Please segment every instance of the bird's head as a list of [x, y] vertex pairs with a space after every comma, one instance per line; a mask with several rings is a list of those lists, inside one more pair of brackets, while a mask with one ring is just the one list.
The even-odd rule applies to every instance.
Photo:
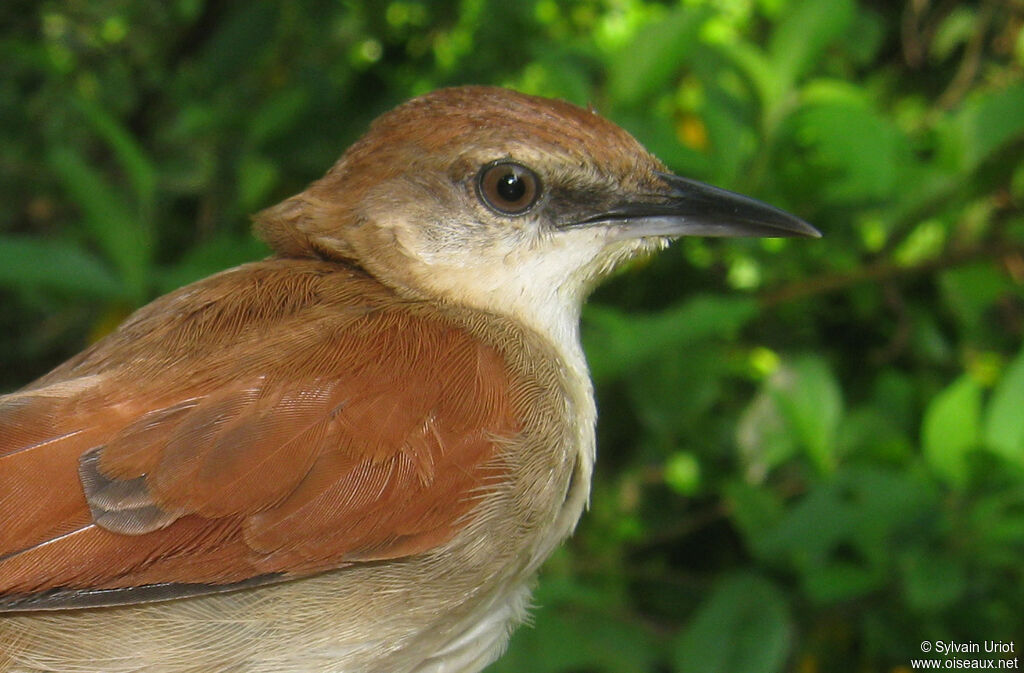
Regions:
[[324, 177], [299, 194], [257, 215], [258, 231], [279, 254], [351, 261], [402, 293], [468, 305], [556, 329], [554, 322], [577, 319], [580, 305], [593, 286], [621, 262], [681, 236], [818, 236], [815, 229], [797, 218], [752, 199], [672, 175], [627, 132], [593, 112], [562, 102], [489, 87], [465, 87], [440, 90], [413, 100], [378, 118], [365, 136], [353, 145]]

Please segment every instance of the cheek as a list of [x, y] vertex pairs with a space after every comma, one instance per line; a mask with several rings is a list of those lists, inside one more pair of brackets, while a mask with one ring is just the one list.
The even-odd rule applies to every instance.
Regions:
[[512, 273], [532, 276], [540, 283], [561, 286], [577, 277], [580, 272], [585, 270], [602, 251], [604, 243], [600, 236], [590, 232], [551, 232], [526, 236], [508, 251], [503, 259], [503, 264]]

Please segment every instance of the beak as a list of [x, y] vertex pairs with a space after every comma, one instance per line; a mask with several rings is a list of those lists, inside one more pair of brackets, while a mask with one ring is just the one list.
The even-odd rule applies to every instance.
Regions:
[[666, 183], [666, 190], [655, 199], [626, 202], [576, 224], [610, 226], [623, 238], [702, 236], [711, 237], [821, 237], [820, 232], [803, 220], [758, 200], [696, 181], [665, 173], [656, 173]]

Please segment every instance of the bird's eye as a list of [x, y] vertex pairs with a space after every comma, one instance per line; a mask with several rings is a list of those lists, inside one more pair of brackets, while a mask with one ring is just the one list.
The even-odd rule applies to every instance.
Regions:
[[519, 215], [525, 213], [536, 203], [541, 191], [540, 180], [532, 170], [518, 163], [503, 160], [486, 164], [480, 171], [477, 183], [478, 196], [489, 208], [503, 215]]

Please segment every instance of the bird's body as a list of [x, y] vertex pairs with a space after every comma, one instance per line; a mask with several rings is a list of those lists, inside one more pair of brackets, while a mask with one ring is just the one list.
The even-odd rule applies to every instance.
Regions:
[[[561, 368], [549, 344], [505, 318], [400, 298], [364, 273], [342, 265], [307, 259], [248, 264], [164, 297], [132, 317], [118, 333], [31, 387], [4, 400], [8, 427], [24, 428], [23, 444], [36, 445], [33, 429], [45, 429], [69, 450], [24, 451], [6, 456], [5, 476], [26, 484], [4, 502], [23, 515], [4, 531], [5, 550], [16, 540], [53, 540], [0, 562], [5, 594], [35, 596], [34, 605], [104, 602], [118, 586], [156, 585], [152, 598], [189, 593], [188, 584], [229, 584], [343, 567], [312, 578], [182, 600], [91, 610], [15, 613], [0, 620], [0, 651], [13, 657], [21, 646], [41, 657], [40, 669], [93, 671], [332, 671], [340, 660], [352, 671], [449, 670], [432, 661], [411, 661], [408, 652], [464, 650], [457, 658], [482, 665], [524, 612], [524, 585], [555, 542], [570, 531], [584, 505], [587, 479], [579, 459], [570, 406], [592, 404], [579, 376]], [[188, 498], [255, 514], [221, 515], [226, 525], [206, 526], [193, 515], [145, 535], [120, 535], [98, 525], [81, 494], [79, 456], [93, 446], [139, 448], [133, 439], [151, 428], [124, 429], [127, 421], [155, 411], [166, 459], [185, 436], [189, 455], [232, 449], [250, 454], [245, 463], [207, 461], [184, 474]], [[270, 439], [293, 428], [303, 414], [313, 423], [334, 414], [324, 435], [331, 438], [276, 456]], [[317, 484], [330, 505], [288, 502], [305, 470], [333, 483]], [[231, 418], [219, 435], [198, 437], [186, 418], [206, 414], [206, 407]], [[228, 490], [234, 482], [247, 499], [259, 483], [264, 506], [243, 503]], [[92, 592], [38, 598], [42, 589], [85, 586]], [[292, 539], [304, 538], [327, 546], [278, 551]], [[196, 330], [215, 330], [223, 339], [195, 341]], [[185, 411], [177, 415], [162, 412], [182, 405], [180, 390], [189, 390]], [[266, 307], [261, 292], [289, 299]], [[477, 589], [501, 584], [508, 589], [497, 596]], [[68, 511], [56, 530], [48, 512]], [[136, 363], [120, 374], [109, 359]], [[299, 459], [293, 453], [319, 447], [320, 454]], [[352, 447], [354, 434], [375, 439]], [[106, 526], [117, 526], [117, 512], [107, 514]], [[401, 564], [388, 568], [381, 560], [398, 558]], [[551, 540], [550, 526], [563, 530]]]
[[[320, 182], [258, 217], [258, 227], [277, 255], [191, 284], [141, 309], [112, 334], [22, 391], [0, 398], [0, 672], [226, 672], [453, 673], [478, 671], [499, 654], [511, 629], [524, 618], [531, 580], [550, 551], [572, 531], [587, 501], [594, 456], [595, 406], [578, 335], [579, 307], [591, 287], [617, 263], [680, 235], [678, 192], [693, 185], [664, 175], [661, 165], [621, 129], [580, 108], [496, 89], [469, 87], [432, 93], [384, 115]], [[698, 233], [794, 235], [814, 232], [795, 219], [737, 196], [727, 211], [740, 225], [694, 218]], [[744, 207], [754, 208], [761, 219], [743, 218]]]

